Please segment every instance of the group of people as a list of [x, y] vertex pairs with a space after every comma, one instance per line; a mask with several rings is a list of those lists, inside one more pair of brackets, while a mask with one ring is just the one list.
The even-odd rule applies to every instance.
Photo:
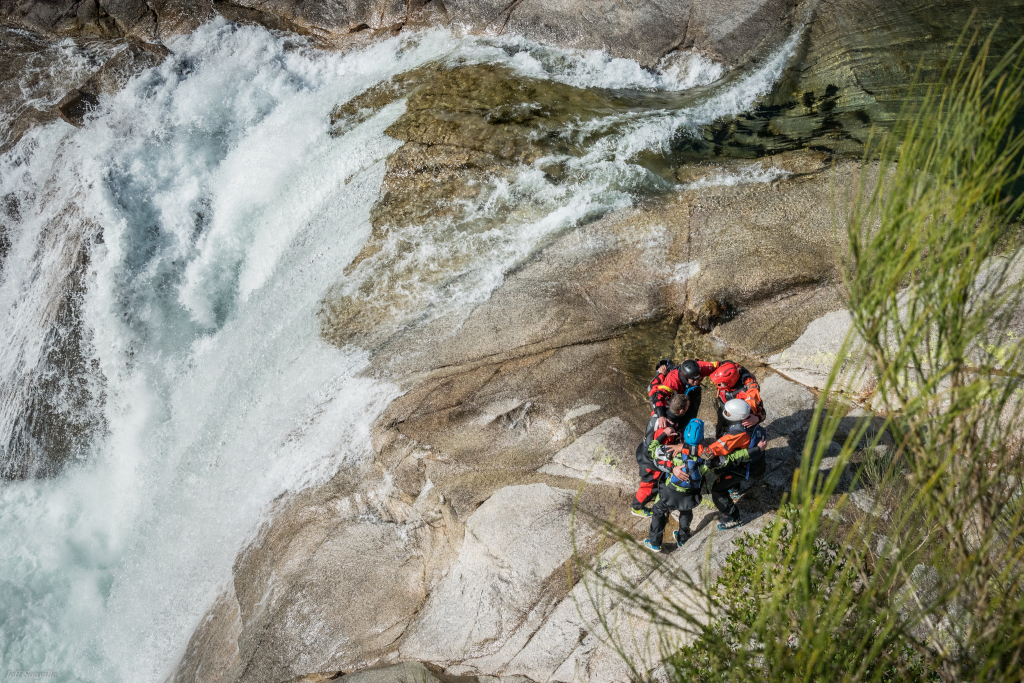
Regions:
[[[679, 530], [672, 533], [676, 543], [682, 546], [691, 536], [692, 510], [699, 505], [707, 492], [721, 515], [719, 530], [740, 526], [742, 519], [737, 503], [742, 481], [762, 477], [765, 469], [766, 432], [761, 424], [766, 417], [757, 380], [747, 369], [732, 361], [713, 362], [689, 359], [677, 366], [670, 359], [661, 359], [656, 366], [656, 374], [648, 389], [652, 412], [644, 440], [635, 451], [640, 470], [640, 484], [632, 505], [633, 514], [651, 518], [650, 534], [644, 543], [652, 551], [662, 551], [664, 533], [672, 511], [679, 512]], [[705, 377], [717, 388], [716, 402], [717, 416], [714, 439], [705, 439], [705, 423], [697, 417], [702, 395], [701, 385]]]

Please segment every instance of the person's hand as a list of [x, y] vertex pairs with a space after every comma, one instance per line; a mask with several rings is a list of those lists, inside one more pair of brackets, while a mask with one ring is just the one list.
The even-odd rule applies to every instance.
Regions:
[[659, 365], [655, 372], [659, 375], [664, 375], [667, 370], [667, 365], [663, 364]]
[[742, 426], [749, 428], [756, 426], [760, 421], [760, 419], [757, 415], [751, 414], [747, 419], [742, 422]]
[[676, 466], [678, 467], [673, 468], [672, 472], [674, 476], [682, 481], [688, 481], [690, 480], [688, 475], [681, 466]]
[[657, 421], [657, 430], [663, 430], [668, 427], [669, 421], [667, 417], [659, 417]]
[[675, 455], [681, 455], [683, 450], [683, 444], [678, 444], [676, 445], [671, 445], [666, 447], [668, 453]]
[[766, 449], [767, 442], [766, 440], [762, 440], [758, 443], [758, 447], [762, 450]]

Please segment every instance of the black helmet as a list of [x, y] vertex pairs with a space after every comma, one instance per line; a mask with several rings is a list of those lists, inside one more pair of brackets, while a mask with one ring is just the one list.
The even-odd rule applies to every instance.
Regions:
[[699, 381], [701, 378], [701, 371], [698, 364], [695, 360], [689, 359], [683, 362], [679, 367], [679, 374], [685, 378], [692, 381]]

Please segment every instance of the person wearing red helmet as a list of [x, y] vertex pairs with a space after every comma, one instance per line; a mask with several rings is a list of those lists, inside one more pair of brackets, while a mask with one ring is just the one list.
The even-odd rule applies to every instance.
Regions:
[[749, 429], [764, 421], [766, 414], [759, 391], [759, 385], [755, 376], [742, 366], [735, 362], [727, 360], [719, 363], [717, 368], [709, 375], [709, 379], [713, 382], [718, 390], [716, 405], [718, 418], [716, 425], [716, 438], [721, 436], [730, 427], [731, 423], [723, 413], [724, 405], [732, 399], [739, 399], [747, 403], [750, 408], [750, 416], [742, 421], [742, 426]]

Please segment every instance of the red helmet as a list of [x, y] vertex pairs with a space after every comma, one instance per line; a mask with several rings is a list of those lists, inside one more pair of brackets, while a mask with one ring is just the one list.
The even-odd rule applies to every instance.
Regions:
[[720, 365], [710, 376], [711, 381], [715, 383], [720, 389], [732, 389], [737, 383], [740, 377], [739, 368], [734, 362], [725, 362]]

